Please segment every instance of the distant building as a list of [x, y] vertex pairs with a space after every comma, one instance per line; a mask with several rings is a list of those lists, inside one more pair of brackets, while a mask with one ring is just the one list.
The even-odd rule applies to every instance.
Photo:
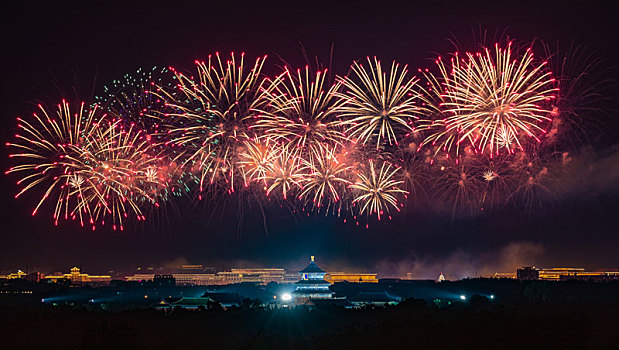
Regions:
[[207, 309], [213, 302], [213, 300], [207, 296], [201, 297], [183, 297], [177, 300], [163, 300], [155, 307], [159, 309], [174, 308], [178, 308], [190, 310], [197, 310], [201, 308]]
[[356, 306], [361, 306], [368, 305], [377, 306], [396, 305], [400, 302], [402, 298], [398, 296], [392, 295], [385, 291], [379, 292], [360, 292], [358, 295], [348, 298], [350, 302]]
[[44, 279], [49, 281], [56, 282], [60, 280], [69, 280], [73, 284], [108, 284], [111, 280], [111, 276], [107, 275], [92, 275], [81, 273], [79, 267], [73, 267], [68, 274], [58, 274], [45, 276]]
[[124, 277], [126, 281], [131, 282], [149, 282], [153, 281], [155, 274], [147, 274], [139, 273], [141, 274], [136, 274]]
[[446, 280], [443, 274], [444, 273], [441, 273], [438, 278], [436, 282], [438, 283], [443, 282]]
[[34, 272], [30, 273], [24, 277], [23, 278], [29, 281], [34, 282], [38, 282], [45, 278], [45, 274], [38, 272]]
[[199, 271], [203, 271], [205, 270], [204, 266], [200, 264], [198, 265], [191, 265], [187, 264], [185, 265], [181, 265], [181, 270]]
[[282, 283], [289, 284], [296, 283], [299, 279], [299, 275], [298, 273], [294, 273], [290, 272], [292, 273], [285, 273], [284, 276]]
[[[223, 271], [215, 273], [206, 273], [202, 272], [188, 273], [184, 272], [180, 273], [174, 273], [167, 275], [174, 278], [176, 285], [201, 285], [205, 286], [210, 285], [224, 285], [240, 283], [253, 283], [265, 285], [271, 282], [284, 283], [286, 274], [284, 268], [245, 268], [243, 269], [232, 269], [228, 271]], [[124, 277], [126, 281], [147, 282], [153, 281], [156, 275], [140, 273]], [[192, 267], [183, 269], [189, 271], [194, 270], [199, 271], [202, 265], [190, 265]], [[293, 282], [298, 281], [298, 274], [296, 277]]]
[[593, 271], [587, 271], [583, 268], [566, 267], [550, 268], [523, 267], [517, 270], [517, 280], [540, 280], [553, 281], [576, 280], [608, 281], [613, 280], [619, 280], [619, 270]]
[[207, 292], [202, 296], [210, 298], [215, 302], [220, 304], [224, 309], [231, 307], [237, 307], [241, 306], [243, 302], [243, 298], [237, 293], [215, 292]]
[[329, 289], [331, 283], [325, 280], [326, 272], [316, 265], [312, 255], [310, 263], [307, 267], [299, 272], [301, 278], [302, 279], [295, 283], [295, 289], [293, 292], [296, 303], [302, 303], [310, 299], [321, 298], [332, 298], [334, 293]]
[[26, 273], [21, 270], [16, 271], [18, 272], [11, 273], [7, 275], [0, 275], [0, 278], [5, 279], [20, 279], [27, 275], [26, 274]]
[[583, 268], [544, 268], [539, 270], [539, 279], [544, 280], [560, 281], [563, 280], [614, 280], [619, 279], [619, 270], [593, 271], [587, 271]]
[[336, 272], [330, 272], [325, 275], [325, 280], [331, 283], [343, 282], [362, 283], [378, 283], [377, 274], [368, 273], [356, 274], [352, 273]]
[[200, 285], [205, 286], [210, 285], [221, 284], [218, 278], [215, 274], [209, 273], [175, 273], [171, 275], [175, 278], [176, 285]]
[[560, 275], [560, 281], [576, 280], [577, 281], [600, 282], [619, 281], [619, 272], [615, 271], [607, 271], [602, 273], [598, 272], [588, 272], [578, 273], [571, 275]]
[[548, 280], [559, 281], [562, 276], [571, 275], [575, 275], [579, 273], [584, 273], [586, 269], [582, 268], [565, 268], [562, 267], [558, 268], [545, 268], [539, 269], [539, 280]]
[[282, 268], [237, 268], [229, 270], [216, 273], [222, 280], [222, 284], [229, 284], [245, 282], [254, 283], [265, 285], [271, 282], [283, 283], [285, 279], [285, 270]]
[[153, 285], [159, 287], [174, 287], [176, 284], [176, 279], [172, 276], [174, 275], [155, 275], [153, 278]]
[[487, 278], [502, 278], [515, 279], [517, 278], [517, 274], [514, 272], [497, 272]]

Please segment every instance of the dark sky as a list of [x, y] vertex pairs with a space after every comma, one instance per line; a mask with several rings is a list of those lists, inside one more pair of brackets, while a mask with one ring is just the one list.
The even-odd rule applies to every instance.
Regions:
[[[251, 57], [269, 53], [272, 63], [266, 71], [271, 73], [279, 55], [295, 66], [305, 63], [298, 43], [302, 43], [310, 54], [327, 60], [331, 43], [335, 45], [333, 70], [344, 75], [351, 61], [374, 54], [386, 61], [394, 59], [413, 67], [426, 66], [437, 52], [449, 52], [453, 46], [446, 40], [452, 33], [466, 42], [480, 25], [488, 30], [505, 29], [514, 39], [571, 42], [589, 46], [612, 67], [619, 64], [619, 50], [616, 44], [619, 25], [610, 4], [527, 1], [511, 2], [510, 6], [499, 2], [428, 1], [424, 4], [355, 1], [348, 4], [292, 1], [274, 6], [256, 1], [251, 6], [229, 1], [200, 1], [198, 5], [177, 1], [159, 5], [150, 2], [126, 1], [111, 5], [93, 1], [67, 4], [25, 2], [2, 10], [2, 104], [0, 136], [6, 141], [16, 131], [15, 116], [29, 116], [38, 100], [55, 105], [60, 97], [87, 99], [107, 82], [139, 68], [160, 65], [191, 69], [194, 60], [215, 52], [244, 51]], [[533, 213], [512, 207], [472, 218], [454, 219], [425, 210], [410, 208], [391, 222], [371, 225], [369, 230], [359, 229], [334, 217], [293, 217], [284, 210], [270, 208], [268, 214], [266, 235], [259, 212], [246, 210], [242, 218], [235, 209], [209, 219], [209, 213], [200, 209], [154, 221], [151, 225], [120, 233], [81, 230], [71, 224], [54, 227], [46, 215], [30, 216], [32, 204], [27, 198], [13, 200], [16, 189], [13, 176], [0, 176], [0, 271], [29, 267], [64, 269], [77, 263], [92, 271], [132, 267], [139, 264], [164, 264], [182, 260], [219, 266], [256, 264], [299, 268], [311, 253], [327, 268], [369, 270], [395, 275], [411, 272], [420, 277], [435, 276], [440, 270], [457, 277], [485, 270], [509, 270], [520, 264], [619, 267], [619, 185], [619, 162], [616, 123], [597, 139], [598, 148], [582, 158], [580, 170], [569, 175], [556, 201]], [[2, 169], [8, 168], [7, 149], [2, 148]]]

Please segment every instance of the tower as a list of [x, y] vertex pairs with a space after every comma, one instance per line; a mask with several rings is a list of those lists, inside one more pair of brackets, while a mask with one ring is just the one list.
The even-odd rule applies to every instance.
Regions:
[[330, 283], [324, 280], [326, 272], [317, 266], [314, 260], [314, 256], [311, 256], [311, 260], [308, 266], [299, 272], [301, 279], [295, 283], [295, 290], [293, 293], [295, 297], [298, 301], [305, 299], [330, 298], [333, 296], [333, 292], [329, 289]]

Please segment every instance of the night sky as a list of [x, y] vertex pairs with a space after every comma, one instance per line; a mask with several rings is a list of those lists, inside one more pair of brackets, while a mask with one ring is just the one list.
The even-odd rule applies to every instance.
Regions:
[[[553, 200], [537, 210], [511, 207], [478, 215], [455, 218], [424, 208], [423, 204], [409, 207], [390, 222], [371, 223], [368, 231], [334, 217], [293, 215], [277, 207], [268, 207], [266, 224], [257, 209], [246, 206], [241, 213], [232, 202], [219, 212], [184, 204], [142, 226], [119, 232], [84, 230], [70, 222], [54, 228], [48, 211], [32, 217], [32, 196], [14, 200], [16, 176], [0, 176], [0, 271], [29, 268], [64, 270], [79, 263], [88, 271], [96, 272], [111, 269], [130, 269], [138, 265], [170, 265], [184, 261], [219, 267], [250, 266], [280, 266], [297, 269], [313, 254], [321, 266], [331, 270], [377, 271], [383, 276], [400, 276], [410, 272], [416, 277], [436, 277], [441, 271], [455, 278], [482, 272], [513, 271], [516, 266], [530, 264], [545, 266], [579, 266], [591, 268], [619, 268], [619, 142], [617, 122], [609, 122], [603, 133], [592, 138], [593, 147], [576, 159], [575, 170], [565, 175]], [[16, 130], [15, 116], [30, 116], [39, 101], [55, 106], [60, 98], [90, 100], [107, 82], [142, 67], [163, 66], [192, 69], [193, 61], [215, 52], [244, 52], [251, 58], [268, 54], [270, 61], [265, 73], [276, 74], [279, 55], [294, 66], [305, 66], [300, 44], [312, 55], [328, 63], [330, 47], [334, 43], [333, 70], [345, 75], [352, 60], [377, 55], [386, 63], [394, 59], [413, 68], [429, 66], [436, 53], [452, 52], [451, 34], [468, 43], [480, 26], [492, 33], [505, 29], [513, 39], [571, 42], [588, 46], [606, 61], [611, 79], [616, 79], [619, 56], [616, 40], [619, 27], [612, 5], [593, 5], [589, 2], [548, 4], [540, 1], [524, 1], [511, 4], [432, 1], [414, 7], [383, 1], [337, 5], [333, 2], [291, 2], [274, 6], [258, 1], [249, 7], [238, 2], [202, 2], [198, 5], [169, 2], [165, 5], [127, 1], [98, 7], [87, 2], [61, 5], [29, 3], [2, 10], [3, 75], [0, 136], [7, 141]], [[6, 147], [2, 147], [2, 169], [10, 167]]]

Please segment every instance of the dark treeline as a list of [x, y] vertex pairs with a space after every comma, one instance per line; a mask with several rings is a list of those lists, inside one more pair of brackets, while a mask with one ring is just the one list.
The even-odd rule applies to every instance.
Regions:
[[[347, 309], [331, 306], [284, 308], [277, 309], [258, 307], [259, 303], [248, 303], [238, 308], [193, 311], [177, 310], [166, 312], [145, 308], [111, 311], [85, 306], [41, 306], [1, 307], [0, 312], [0, 348], [103, 349], [347, 349], [407, 348], [412, 349], [566, 349], [606, 349], [619, 348], [619, 299], [619, 283], [516, 281], [466, 280], [442, 285], [446, 296], [468, 290], [467, 301], [409, 298], [396, 306]], [[393, 282], [359, 287], [373, 289], [382, 287], [403, 293], [406, 283]], [[337, 284], [338, 292], [352, 294], [353, 284]], [[496, 294], [493, 300], [484, 294], [492, 289]]]
[[2, 349], [24, 348], [75, 349], [122, 349], [126, 348], [155, 349], [343, 349], [407, 348], [438, 349], [490, 348], [495, 349], [580, 348], [584, 349], [615, 348], [619, 347], [619, 336], [616, 326], [619, 322], [619, 305], [556, 304], [494, 305], [482, 299], [466, 304], [455, 304], [440, 308], [419, 300], [408, 300], [395, 307], [374, 309], [346, 310], [334, 307], [318, 308], [311, 310], [302, 308], [286, 309], [247, 309], [200, 311], [178, 311], [165, 315], [159, 311], [145, 309], [117, 312], [92, 311], [75, 309], [39, 310], [4, 310], [1, 315], [0, 328]]

